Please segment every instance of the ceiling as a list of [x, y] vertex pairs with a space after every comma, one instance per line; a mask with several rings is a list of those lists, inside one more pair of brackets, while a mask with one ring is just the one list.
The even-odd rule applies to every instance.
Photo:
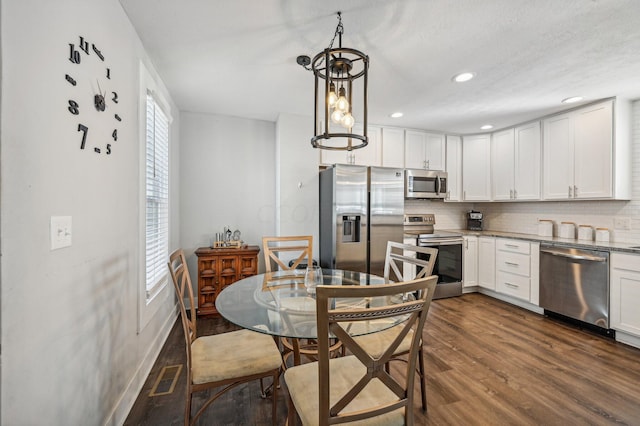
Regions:
[[[312, 116], [314, 76], [295, 62], [298, 55], [313, 56], [329, 45], [337, 24], [337, 11], [341, 11], [344, 25], [343, 46], [361, 50], [370, 57], [369, 82], [369, 123], [465, 134], [481, 132], [480, 125], [492, 124], [496, 130], [568, 108], [561, 100], [573, 96], [585, 97], [582, 103], [613, 96], [640, 99], [640, 0], [296, 0], [120, 0], [125, 10], [180, 110], [227, 115], [274, 121], [281, 112]], [[475, 72], [475, 78], [465, 83], [452, 83], [451, 76], [464, 71]], [[393, 119], [388, 116], [395, 111], [404, 112], [403, 118]]]

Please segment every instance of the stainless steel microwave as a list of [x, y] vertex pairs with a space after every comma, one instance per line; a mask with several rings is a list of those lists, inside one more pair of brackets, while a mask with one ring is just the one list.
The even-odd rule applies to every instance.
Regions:
[[446, 199], [448, 190], [447, 187], [447, 172], [441, 171], [410, 169], [405, 169], [405, 198], [410, 199]]

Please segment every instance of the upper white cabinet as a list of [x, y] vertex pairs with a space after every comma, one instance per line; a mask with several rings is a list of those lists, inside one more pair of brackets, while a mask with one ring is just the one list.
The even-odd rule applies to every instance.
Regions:
[[[381, 166], [380, 151], [381, 128], [377, 126], [368, 126], [367, 133], [369, 141], [366, 147], [350, 151], [336, 150], [321, 150], [321, 158], [320, 160], [322, 164], [353, 164], [360, 165]], [[355, 133], [362, 133], [362, 128], [360, 124], [353, 127]], [[360, 140], [355, 140], [353, 144], [357, 144]]]
[[625, 101], [615, 101], [609, 100], [548, 118], [543, 123], [544, 128], [543, 159], [543, 199], [630, 199], [631, 185], [631, 152], [629, 104]]
[[447, 182], [447, 196], [445, 200], [452, 201], [462, 201], [462, 140], [460, 136], [446, 135], [446, 160]]
[[398, 128], [382, 127], [382, 167], [389, 167], [404, 168], [404, 158], [405, 154], [404, 139], [404, 129]]
[[491, 198], [491, 188], [490, 183], [491, 167], [491, 148], [490, 143], [491, 139], [489, 134], [463, 136], [463, 159], [462, 163], [463, 201], [489, 201]]
[[515, 165], [514, 161], [515, 155], [515, 147], [514, 128], [502, 131], [492, 134], [491, 147], [492, 181], [493, 200], [512, 200], [514, 189], [514, 175]]
[[405, 130], [405, 153], [404, 160], [405, 168], [414, 169], [445, 170], [445, 138], [444, 134], [437, 134], [414, 130]]
[[494, 133], [492, 138], [491, 147], [492, 182], [493, 200], [535, 200], [540, 199], [540, 153], [541, 147], [540, 122], [536, 122]]

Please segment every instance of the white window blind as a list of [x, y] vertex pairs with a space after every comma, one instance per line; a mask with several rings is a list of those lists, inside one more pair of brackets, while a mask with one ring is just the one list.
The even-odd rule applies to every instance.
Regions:
[[166, 263], [168, 258], [169, 234], [168, 224], [169, 186], [169, 149], [168, 145], [169, 123], [167, 117], [153, 97], [148, 93], [146, 101], [146, 213], [146, 287], [147, 299], [152, 298], [154, 294], [168, 282], [168, 271]]

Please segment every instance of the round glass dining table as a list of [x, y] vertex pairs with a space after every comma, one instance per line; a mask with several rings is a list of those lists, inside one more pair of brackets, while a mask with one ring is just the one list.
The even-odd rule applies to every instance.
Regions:
[[[316, 318], [316, 304], [315, 295], [308, 293], [304, 283], [305, 270], [290, 270], [264, 273], [242, 279], [224, 288], [216, 299], [216, 308], [220, 314], [230, 322], [246, 329], [282, 337], [309, 339], [317, 339]], [[383, 277], [359, 272], [327, 269], [323, 268], [323, 285], [371, 285], [384, 284], [390, 282]], [[360, 299], [332, 300], [332, 308], [337, 309], [341, 307], [352, 309], [361, 306], [382, 306], [403, 301], [403, 294], [389, 298], [369, 297]], [[406, 316], [370, 321], [365, 324], [359, 324], [357, 328], [350, 331], [352, 335], [361, 335], [381, 331], [406, 320]]]

